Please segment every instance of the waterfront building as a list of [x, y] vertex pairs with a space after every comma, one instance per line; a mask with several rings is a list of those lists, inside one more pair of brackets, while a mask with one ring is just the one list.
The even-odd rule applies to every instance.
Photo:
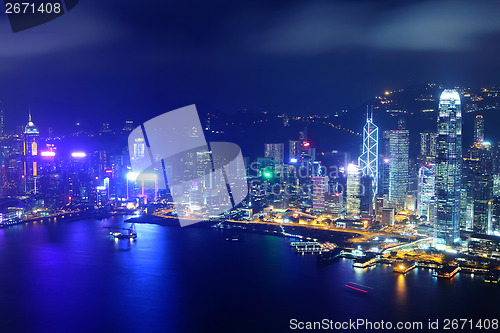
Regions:
[[436, 147], [435, 185], [436, 213], [434, 229], [434, 246], [441, 249], [452, 245], [459, 240], [460, 213], [461, 201], [462, 157], [462, 120], [460, 96], [456, 90], [450, 90], [448, 89], [443, 91], [440, 97], [437, 124], [438, 133]]

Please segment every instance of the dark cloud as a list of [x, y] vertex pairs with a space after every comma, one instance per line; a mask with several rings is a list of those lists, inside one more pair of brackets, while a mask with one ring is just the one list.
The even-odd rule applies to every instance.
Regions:
[[27, 56], [35, 58], [41, 55], [59, 53], [64, 52], [68, 50], [85, 48], [90, 46], [107, 42], [111, 40], [124, 37], [124, 31], [121, 26], [121, 22], [110, 20], [102, 15], [100, 11], [91, 10], [84, 6], [79, 6], [74, 10], [52, 21], [34, 28], [17, 33], [12, 33], [8, 22], [5, 15], [0, 23], [0, 61], [5, 59], [22, 57]]
[[316, 2], [304, 4], [287, 10], [274, 19], [269, 28], [263, 30], [250, 38], [247, 44], [250, 49], [273, 54], [313, 55], [351, 47], [410, 51], [426, 51], [449, 52], [475, 50], [480, 39], [491, 34], [500, 33], [500, 21], [497, 16], [500, 11], [500, 3], [493, 1], [458, 1], [438, 0], [391, 6], [380, 6], [373, 2]]

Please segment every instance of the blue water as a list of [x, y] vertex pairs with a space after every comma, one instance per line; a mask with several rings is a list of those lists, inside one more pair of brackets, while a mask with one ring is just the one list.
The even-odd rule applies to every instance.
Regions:
[[[393, 274], [390, 266], [381, 265], [368, 269], [353, 269], [351, 260], [344, 260], [325, 266], [318, 266], [314, 256], [297, 256], [290, 247], [288, 239], [258, 234], [241, 234], [243, 242], [226, 242], [224, 231], [198, 228], [180, 228], [141, 224], [137, 226], [139, 238], [135, 241], [109, 239], [101, 225], [119, 225], [125, 217], [114, 217], [104, 221], [90, 220], [23, 225], [0, 230], [0, 332], [150, 332], [288, 332], [290, 318], [307, 321], [324, 319], [343, 320], [362, 318], [373, 320], [423, 320], [442, 318], [500, 318], [500, 286], [483, 283], [482, 277], [460, 274], [451, 280], [437, 280], [427, 269], [416, 269], [405, 276]], [[374, 288], [369, 295], [350, 290], [343, 285], [349, 282], [355, 282]]]

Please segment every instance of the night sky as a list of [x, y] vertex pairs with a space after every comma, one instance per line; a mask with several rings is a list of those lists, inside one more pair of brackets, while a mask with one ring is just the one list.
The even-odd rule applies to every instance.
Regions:
[[496, 1], [328, 1], [176, 1], [82, 0], [73, 10], [59, 18], [41, 26], [13, 34], [5, 14], [0, 13], [0, 95], [8, 127], [25, 123], [29, 104], [35, 122], [43, 127], [52, 124], [56, 129], [78, 121], [88, 125], [128, 118], [143, 121], [172, 109], [195, 103], [200, 111], [233, 112], [245, 108], [249, 110], [296, 114], [332, 114], [340, 109], [356, 107], [385, 90], [403, 87], [413, 83], [436, 82], [448, 85], [483, 86], [499, 84], [500, 71], [498, 56], [500, 49], [500, 2]]

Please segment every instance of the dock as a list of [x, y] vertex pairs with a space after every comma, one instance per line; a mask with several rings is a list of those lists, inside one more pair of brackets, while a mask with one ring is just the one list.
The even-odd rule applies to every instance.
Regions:
[[403, 275], [414, 269], [416, 266], [415, 262], [411, 261], [402, 261], [404, 262], [395, 263], [393, 268], [393, 272], [396, 273], [403, 274]]
[[450, 279], [456, 275], [459, 271], [460, 270], [459, 266], [455, 266], [447, 265], [437, 270], [437, 277], [439, 278], [443, 278]]
[[334, 249], [326, 251], [324, 251], [320, 254], [318, 254], [317, 258], [317, 262], [320, 263], [327, 263], [343, 257], [342, 250], [343, 249], [337, 248]]
[[294, 247], [297, 254], [303, 254], [301, 255], [308, 254], [315, 254], [317, 253], [320, 254], [326, 250], [317, 242], [291, 242], [289, 246]]
[[353, 267], [360, 268], [365, 268], [373, 266], [377, 263], [378, 259], [378, 258], [376, 255], [372, 254], [367, 254], [365, 257], [361, 258], [355, 259], [353, 263]]

